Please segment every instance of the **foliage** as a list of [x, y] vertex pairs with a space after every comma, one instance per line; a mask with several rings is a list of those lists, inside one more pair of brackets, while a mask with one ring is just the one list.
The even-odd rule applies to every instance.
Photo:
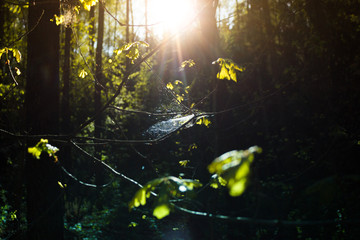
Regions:
[[28, 153], [32, 154], [36, 159], [40, 159], [40, 157], [42, 153], [47, 153], [49, 156], [54, 158], [55, 162], [59, 161], [58, 160], [57, 156], [55, 155], [58, 150], [59, 152], [59, 149], [49, 144], [47, 139], [42, 139], [33, 147], [29, 147], [28, 149]]
[[237, 82], [236, 70], [240, 72], [242, 72], [246, 69], [244, 68], [239, 66], [230, 59], [218, 58], [217, 60], [212, 63], [213, 64], [218, 64], [220, 68], [220, 70], [217, 74], [217, 78], [219, 79], [223, 79], [232, 80], [235, 82]]
[[168, 177], [158, 178], [150, 181], [146, 184], [139, 190], [135, 194], [135, 195], [128, 205], [130, 209], [146, 204], [146, 199], [152, 195], [150, 194], [157, 195], [153, 192], [158, 186], [160, 189], [160, 193], [158, 194], [156, 203], [152, 214], [160, 220], [170, 214], [171, 208], [170, 197], [176, 197], [176, 198], [184, 196], [185, 192], [193, 190], [195, 188], [200, 187], [203, 185], [198, 181], [190, 179], [182, 179], [171, 176]]
[[[253, 162], [255, 153], [261, 153], [262, 149], [256, 146], [253, 146], [246, 150], [242, 150], [238, 151], [235, 150], [225, 153], [214, 160], [208, 167], [209, 173], [216, 174], [212, 177], [217, 180], [220, 185], [226, 185], [229, 189], [229, 194], [234, 197], [240, 196], [245, 190], [249, 182], [250, 166]], [[212, 184], [217, 188], [218, 184], [213, 182]]]
[[85, 10], [90, 11], [91, 7], [95, 6], [97, 4], [98, 0], [80, 0], [80, 2], [83, 6]]
[[149, 44], [143, 41], [135, 41], [137, 42], [129, 43], [128, 43], [119, 48], [120, 49], [114, 50], [114, 52], [117, 56], [118, 55], [125, 52], [125, 56], [129, 58], [131, 60], [132, 64], [134, 64], [134, 60], [138, 59], [140, 55], [139, 47], [141, 46], [145, 47], [149, 47]]

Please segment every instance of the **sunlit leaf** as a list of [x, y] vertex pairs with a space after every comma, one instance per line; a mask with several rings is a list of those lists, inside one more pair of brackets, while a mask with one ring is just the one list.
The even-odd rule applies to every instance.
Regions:
[[79, 77], [81, 78], [85, 78], [88, 74], [84, 69], [79, 73]]
[[226, 79], [230, 80], [230, 76], [226, 67], [223, 65], [221, 68], [220, 72], [217, 74], [217, 78], [219, 79], [223, 79], [227, 78]]
[[254, 153], [261, 153], [261, 148], [255, 146], [245, 150], [239, 150], [241, 151], [234, 150], [223, 154], [214, 160], [208, 167], [209, 173], [215, 173], [212, 178], [213, 178], [211, 185], [213, 188], [217, 188], [221, 185], [226, 185], [229, 190], [229, 194], [234, 197], [239, 196], [244, 192], [248, 184], [249, 180], [250, 170], [250, 166], [254, 159]]
[[190, 151], [194, 149], [197, 149], [198, 148], [196, 144], [197, 143], [194, 143], [190, 145], [188, 149], [188, 151]]
[[17, 219], [17, 215], [16, 214], [17, 210], [16, 210], [12, 212], [11, 211], [10, 216], [11, 220], [13, 221]]
[[57, 16], [55, 13], [54, 17], [56, 25], [59, 25], [63, 23], [65, 19], [64, 15]]
[[59, 151], [60, 150], [56, 147], [49, 144], [47, 139], [42, 139], [33, 147], [29, 147], [28, 149], [28, 153], [32, 154], [34, 158], [40, 159], [40, 157], [42, 153], [43, 152], [47, 153], [49, 156], [54, 158], [55, 162], [57, 162], [57, 156], [55, 155], [57, 151]]
[[2, 48], [4, 49], [0, 49], [0, 58], [1, 60], [2, 54], [6, 52], [6, 48]]
[[[0, 49], [0, 60], [3, 53], [9, 54], [8, 53], [10, 50], [13, 54], [13, 55], [18, 63], [21, 61], [21, 54], [19, 50], [18, 49], [10, 48], [5, 47], [5, 48]], [[9, 59], [6, 60], [9, 61]]]
[[175, 80], [174, 84], [175, 82], [175, 85], [179, 84], [183, 84], [182, 81], [178, 80]]
[[19, 63], [21, 60], [21, 54], [19, 50], [17, 49], [12, 49], [13, 55], [16, 59], [17, 62]]
[[20, 75], [21, 73], [22, 72], [18, 69], [20, 68], [15, 67], [15, 71], [17, 75]]
[[79, 6], [75, 6], [73, 9], [78, 15], [79, 13]]
[[179, 95], [177, 95], [176, 98], [178, 102], [180, 102], [184, 101], [184, 97]]
[[57, 182], [58, 184], [61, 188], [65, 188], [66, 186], [66, 184], [63, 184], [59, 181]]
[[114, 52], [117, 56], [118, 55], [124, 52], [125, 52], [125, 56], [130, 59], [132, 64], [135, 62], [133, 61], [140, 57], [139, 45], [141, 45], [148, 48], [149, 44], [143, 41], [135, 41], [137, 42], [129, 43], [128, 43], [122, 46], [118, 49], [114, 50]]
[[35, 146], [36, 147], [32, 147], [28, 148], [28, 153], [32, 154], [35, 158], [40, 159], [40, 156], [42, 152], [40, 149]]
[[171, 210], [170, 205], [170, 197], [182, 197], [184, 192], [193, 190], [195, 187], [199, 187], [203, 185], [197, 180], [187, 179], [182, 179], [171, 176], [168, 177], [158, 178], [148, 182], [145, 186], [138, 190], [132, 200], [130, 201], [129, 206], [130, 209], [146, 204], [146, 199], [150, 197], [151, 193], [155, 188], [159, 186], [161, 192], [157, 194], [157, 203], [153, 213], [159, 220], [169, 214]]
[[190, 59], [188, 60], [186, 60], [181, 63], [181, 68], [185, 68], [186, 66], [191, 67], [193, 67], [195, 64], [194, 60]]
[[218, 64], [220, 68], [220, 70], [217, 74], [217, 78], [219, 79], [223, 79], [232, 80], [236, 82], [237, 82], [236, 70], [241, 72], [244, 71], [244, 68], [239, 66], [234, 62], [230, 59], [219, 58], [215, 61], [211, 63], [216, 64]]
[[128, 226], [130, 229], [130, 227], [134, 227], [138, 226], [138, 223], [134, 222], [130, 222]]
[[212, 123], [211, 122], [208, 118], [204, 117], [200, 118], [196, 121], [196, 124], [201, 125], [205, 125], [206, 127], [210, 127], [208, 126]]
[[225, 186], [227, 185], [227, 181], [223, 178], [222, 177], [217, 175], [218, 174], [214, 174], [212, 177], [212, 179], [210, 185], [211, 187], [215, 188], [215, 189], [220, 187], [221, 186]]
[[186, 167], [189, 162], [191, 161], [189, 160], [182, 160], [180, 161], [179, 162], [180, 166]]
[[97, 5], [95, 4], [99, 1], [97, 0], [80, 0], [80, 4], [81, 2], [85, 10], [90, 11], [91, 7]]
[[[234, 197], [240, 196], [245, 190], [246, 189], [248, 180], [245, 178], [244, 178], [237, 181], [231, 182], [231, 185], [229, 180], [229, 194]], [[232, 178], [231, 180], [233, 180]]]
[[173, 90], [174, 87], [173, 87], [172, 83], [168, 82], [170, 83], [167, 83], [166, 87], [171, 90]]
[[168, 204], [162, 204], [157, 206], [156, 206], [154, 210], [153, 209], [153, 214], [156, 218], [161, 219], [167, 216], [170, 212], [170, 208]]

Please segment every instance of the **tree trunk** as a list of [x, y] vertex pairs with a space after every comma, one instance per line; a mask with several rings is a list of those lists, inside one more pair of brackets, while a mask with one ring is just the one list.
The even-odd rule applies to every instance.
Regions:
[[148, 39], [148, 0], [145, 0], [145, 40], [146, 42], [150, 41]]
[[[59, 122], [59, 27], [54, 23], [49, 21], [55, 14], [59, 15], [59, 1], [31, 0], [29, 6], [29, 30], [36, 26], [34, 30], [29, 33], [27, 42], [28, 50], [27, 75], [25, 103], [27, 131], [30, 134], [58, 134]], [[64, 225], [63, 218], [63, 194], [57, 182], [60, 180], [60, 172], [52, 160], [46, 154], [42, 155], [40, 160], [34, 158], [28, 154], [26, 161], [27, 214], [28, 233], [28, 239], [63, 239], [63, 229]], [[35, 141], [28, 141], [28, 146], [33, 146], [39, 139]]]
[[[103, 82], [102, 67], [102, 53], [103, 49], [104, 29], [104, 6], [102, 2], [99, 3], [98, 26], [98, 30], [96, 52], [95, 61], [96, 65], [95, 72], [96, 79], [95, 80], [95, 91], [94, 95], [95, 113], [99, 112], [101, 108], [101, 96], [102, 90], [101, 92]], [[96, 181], [95, 179], [97, 185], [103, 184], [104, 174], [103, 170], [103, 166], [97, 162], [95, 162], [95, 173]], [[95, 138], [101, 138], [101, 127], [103, 122], [101, 113], [95, 120], [95, 124], [94, 133]], [[95, 156], [101, 159], [101, 147], [95, 145]], [[98, 195], [96, 204], [98, 208], [102, 207], [100, 195]]]
[[6, 13], [4, 4], [5, 4], [4, 0], [0, 0], [0, 48], [5, 47], [4, 44], [5, 46], [4, 39], [4, 28]]
[[[65, 40], [64, 53], [63, 76], [63, 87], [62, 91], [61, 112], [61, 120], [62, 118], [61, 126], [61, 134], [68, 134], [72, 133], [72, 130], [70, 118], [71, 114], [70, 107], [70, 72], [71, 50], [71, 44], [72, 30], [69, 26], [65, 30]], [[61, 162], [65, 168], [69, 169], [71, 166], [71, 147], [68, 145], [63, 145], [60, 154], [61, 158]]]

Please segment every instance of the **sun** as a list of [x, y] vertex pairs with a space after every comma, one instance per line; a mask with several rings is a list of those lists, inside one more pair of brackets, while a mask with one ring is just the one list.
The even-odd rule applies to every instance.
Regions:
[[167, 32], [171, 32], [173, 33], [179, 31], [184, 27], [188, 25], [193, 20], [196, 13], [195, 8], [195, 0], [148, 0], [148, 23], [153, 24], [153, 30], [158, 31], [163, 33]]

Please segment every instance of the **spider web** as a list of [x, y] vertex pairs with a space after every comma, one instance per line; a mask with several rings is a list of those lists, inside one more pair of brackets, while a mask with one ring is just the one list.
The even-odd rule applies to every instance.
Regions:
[[172, 118], [156, 123], [148, 128], [145, 133], [153, 139], [157, 139], [165, 136], [170, 134], [175, 131], [192, 127], [195, 123], [196, 122], [196, 118], [194, 114], [190, 114], [185, 116], [179, 117], [179, 116]]

